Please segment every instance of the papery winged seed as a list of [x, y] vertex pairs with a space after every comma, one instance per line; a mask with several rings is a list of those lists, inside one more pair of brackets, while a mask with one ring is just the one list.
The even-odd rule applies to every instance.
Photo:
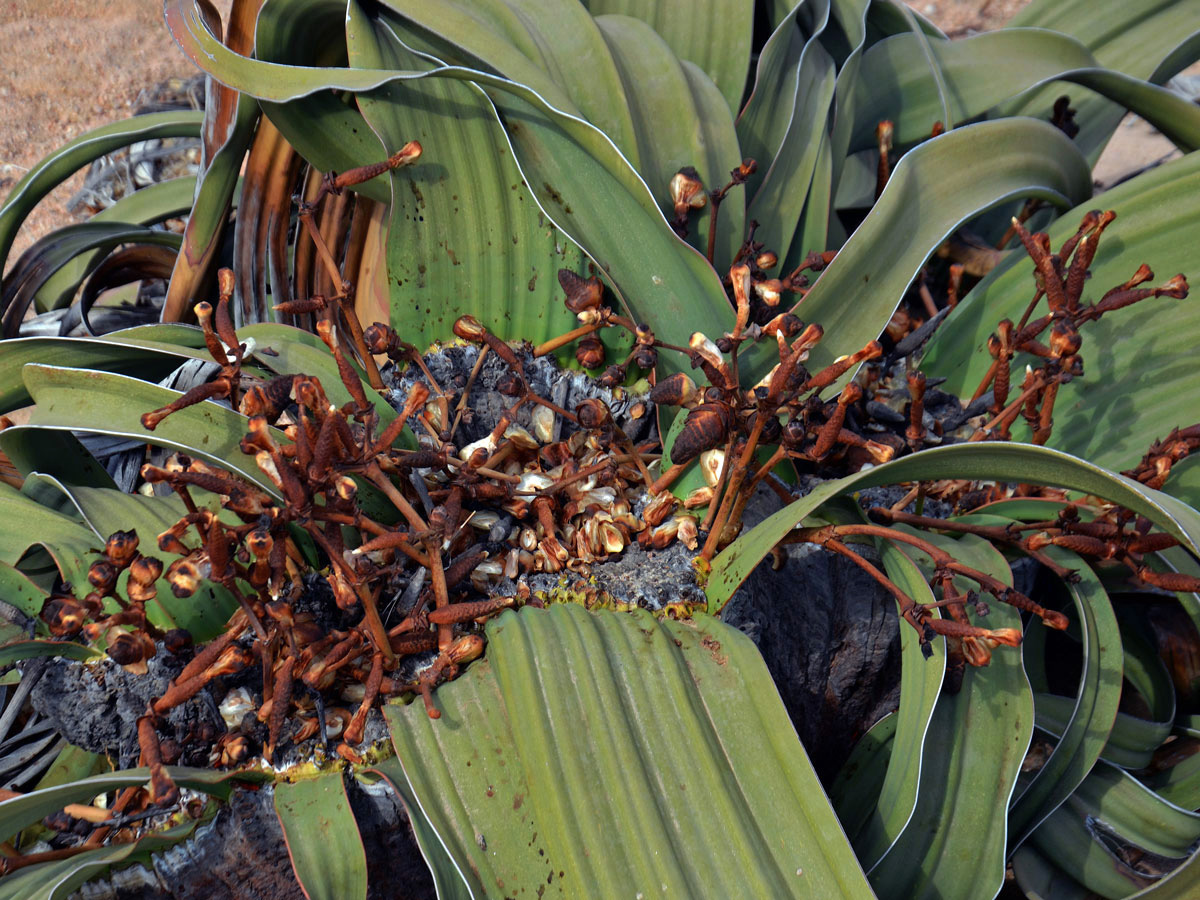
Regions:
[[477, 450], [484, 449], [489, 456], [496, 451], [497, 444], [496, 440], [490, 433], [483, 438], [465, 446], [459, 451], [459, 457], [464, 460], [469, 460], [472, 454]]
[[503, 566], [499, 561], [490, 559], [482, 562], [471, 572], [470, 579], [473, 587], [480, 593], [486, 593], [491, 582], [503, 574]]
[[537, 548], [538, 542], [537, 534], [534, 529], [526, 527], [521, 530], [520, 537], [520, 547], [531, 552]]
[[218, 707], [222, 718], [229, 729], [235, 729], [239, 727], [246, 713], [254, 710], [256, 704], [246, 688], [241, 687], [230, 691], [222, 701]]
[[672, 518], [652, 530], [650, 541], [652, 549], [665, 549], [674, 540], [678, 533], [680, 525], [678, 519]]
[[725, 451], [720, 449], [714, 449], [700, 453], [700, 466], [704, 479], [710, 488], [715, 488], [720, 479], [725, 462]]
[[676, 538], [690, 550], [697, 550], [698, 542], [698, 527], [695, 518], [691, 516], [681, 515], [673, 518], [678, 524], [678, 528]]
[[659, 526], [674, 509], [678, 500], [668, 491], [663, 491], [654, 498], [643, 510], [642, 517], [646, 524], [652, 526]]
[[484, 531], [489, 531], [499, 522], [500, 518], [499, 514], [490, 510], [476, 510], [471, 516], [469, 520], [471, 525], [477, 529]]
[[579, 497], [580, 502], [585, 505], [594, 503], [606, 508], [612, 507], [618, 498], [614, 488], [606, 486], [602, 486], [588, 490]]
[[520, 481], [518, 485], [518, 490], [530, 492], [545, 490], [553, 486], [554, 482], [552, 479], [543, 474], [534, 472], [526, 472], [520, 476]]
[[512, 424], [504, 431], [504, 437], [510, 440], [519, 448], [523, 450], [530, 450], [535, 449], [539, 446], [538, 442], [530, 432], [520, 425]]
[[625, 543], [625, 539], [618, 528], [611, 523], [602, 523], [599, 524], [598, 532], [603, 545], [607, 553], [614, 554], [620, 553], [624, 549]]
[[556, 413], [546, 406], [537, 405], [531, 414], [531, 425], [534, 437], [543, 444], [549, 444], [553, 439], [553, 432]]
[[425, 406], [425, 410], [434, 429], [441, 432], [446, 426], [442, 413], [442, 405], [439, 403], [430, 403]]

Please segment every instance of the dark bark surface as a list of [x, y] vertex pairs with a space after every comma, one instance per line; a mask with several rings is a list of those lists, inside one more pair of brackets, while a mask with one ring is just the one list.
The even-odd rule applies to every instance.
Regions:
[[[88, 665], [58, 658], [50, 660], [31, 695], [31, 702], [38, 712], [55, 723], [59, 731], [69, 742], [86, 750], [111, 756], [119, 769], [136, 766], [139, 753], [136, 728], [136, 720], [145, 714], [150, 702], [164, 693], [171, 679], [182, 669], [183, 661], [165, 652], [160, 645], [157, 655], [148, 661], [147, 675], [133, 675], [107, 659]], [[214, 703], [203, 693], [161, 717], [158, 728], [161, 739], [173, 742], [180, 755], [176, 759], [170, 747], [164, 747], [164, 759], [184, 765], [206, 765], [208, 752], [214, 738], [226, 729]]]
[[[274, 807], [271, 787], [255, 791], [238, 789], [212, 822], [198, 830], [193, 838], [154, 857], [152, 867], [136, 865], [91, 884], [86, 891], [89, 900], [291, 900], [304, 900], [305, 896], [296, 879]], [[435, 897], [432, 879], [416, 845], [405, 813], [394, 792], [381, 786], [365, 788], [352, 779], [347, 783], [351, 804], [363, 836], [368, 866], [368, 900], [428, 900]]]
[[882, 716], [898, 707], [900, 666], [897, 616], [893, 599], [857, 566], [834, 554], [810, 546], [792, 549], [782, 570], [772, 571], [769, 561], [759, 566], [727, 606], [722, 618], [751, 637], [760, 650], [799, 735], [820, 777], [826, 781], [835, 775], [857, 738]]

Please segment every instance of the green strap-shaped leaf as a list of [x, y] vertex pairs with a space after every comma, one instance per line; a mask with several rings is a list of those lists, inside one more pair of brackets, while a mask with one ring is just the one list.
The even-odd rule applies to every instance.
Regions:
[[[134, 531], [139, 539], [139, 549], [145, 555], [160, 558], [166, 570], [179, 556], [157, 549], [157, 536], [175, 524], [187, 514], [187, 509], [178, 496], [162, 497], [123, 493], [114, 489], [64, 484], [44, 475], [33, 475], [26, 480], [36, 479], [58, 491], [67, 498], [89, 527], [104, 539], [116, 531]], [[163, 629], [184, 628], [200, 643], [220, 635], [237, 605], [236, 598], [225, 588], [207, 580], [191, 597], [176, 598], [165, 575], [156, 581], [157, 596], [147, 604], [147, 616], [153, 624]], [[205, 492], [193, 491], [197, 504], [221, 512], [215, 496]], [[123, 593], [128, 580], [128, 572], [123, 572], [118, 580], [117, 593]], [[241, 520], [226, 512], [223, 517], [236, 524]]]
[[34, 617], [40, 614], [44, 601], [48, 594], [10, 563], [0, 561], [0, 600], [24, 612], [28, 616]]
[[621, 76], [597, 25], [582, 4], [571, 0], [446, 0], [434, 7], [416, 0], [385, 0], [387, 7], [433, 36], [435, 41], [459, 52], [449, 55], [435, 53], [440, 59], [488, 71], [530, 88], [558, 110], [586, 119], [611, 138], [635, 167], [639, 167], [636, 127], [625, 99]]
[[436, 831], [417, 803], [403, 769], [396, 756], [391, 757], [375, 765], [372, 770], [384, 777], [399, 795], [408, 814], [417, 843], [431, 871], [439, 898], [446, 900], [469, 900], [473, 896], [451, 855], [447, 851]]
[[[861, 864], [869, 871], [884, 855], [903, 831], [912, 816], [918, 800], [918, 790], [926, 735], [942, 685], [946, 661], [944, 642], [934, 642], [932, 657], [926, 658], [922, 652], [917, 632], [901, 618], [900, 622], [901, 676], [900, 704], [887, 772], [873, 813], [853, 840], [856, 854]], [[906, 554], [887, 541], [879, 541], [882, 559], [887, 575], [918, 604], [934, 603], [935, 598], [922, 572]]]
[[[1149, 766], [1154, 752], [1171, 732], [1176, 710], [1174, 686], [1164, 664], [1155, 651], [1135, 629], [1127, 623], [1122, 629], [1123, 677], [1142, 695], [1149, 709], [1149, 718], [1144, 718], [1118, 712], [1099, 756], [1106, 761], [1127, 768], [1136, 769]], [[1037, 699], [1037, 726], [1056, 735], [1064, 734], [1072, 712], [1069, 698], [1048, 694], [1038, 694]]]
[[856, 742], [847, 759], [829, 787], [829, 796], [843, 828], [853, 843], [876, 811], [882, 788], [889, 766], [893, 741], [899, 723], [897, 713], [889, 713], [877, 722]]
[[[1102, 67], [1084, 45], [1070, 36], [1041, 29], [1006, 28], [954, 41], [922, 42], [916, 34], [897, 35], [877, 44], [864, 54], [854, 102], [856, 121], [849, 149], [854, 152], [875, 147], [875, 127], [881, 119], [893, 120], [897, 145], [911, 145], [928, 138], [934, 121], [943, 121], [947, 128], [973, 118], [1005, 100], [1047, 82], [1066, 81], [1084, 85], [1138, 113], [1186, 151], [1200, 148], [1200, 109], [1177, 94], [1128, 75]], [[923, 50], [929, 49], [947, 83], [948, 93], [940, 95]], [[946, 96], [950, 103], [950, 121], [946, 121], [940, 97]], [[1060, 93], [1070, 89], [1066, 83], [1055, 86]]]
[[[1137, 769], [1149, 765], [1154, 751], [1171, 732], [1171, 722], [1167, 720], [1151, 721], [1124, 713], [1118, 713], [1100, 755], [1103, 760], [1119, 766]], [[1070, 721], [1073, 705], [1072, 699], [1052, 694], [1039, 693], [1036, 697], [1036, 724], [1041, 729], [1055, 735], [1062, 734]]]
[[583, 0], [592, 15], [617, 14], [635, 17], [648, 23], [669, 46], [677, 57], [697, 65], [718, 87], [732, 114], [736, 115], [740, 107], [751, 56], [754, 3], [750, 0], [711, 0], [681, 4], [665, 0]]
[[1040, 900], [1092, 900], [1095, 896], [1047, 858], [1028, 842], [1017, 849], [1011, 861], [1017, 885], [1030, 897]]
[[347, 796], [342, 771], [336, 770], [316, 777], [293, 782], [277, 782], [274, 791], [274, 803], [296, 876], [309, 900], [365, 900], [367, 893], [367, 862], [357, 824]]
[[112, 771], [112, 766], [106, 756], [68, 744], [58, 754], [55, 760], [39, 780], [35, 789], [42, 789], [66, 784], [106, 772]]
[[205, 349], [206, 345], [201, 327], [177, 323], [151, 323], [117, 330], [97, 337], [98, 340], [122, 343], [140, 344], [147, 341], [156, 346], [163, 344], [199, 350]]
[[1123, 842], [1168, 859], [1182, 859], [1190, 855], [1195, 842], [1200, 836], [1200, 815], [1171, 805], [1137, 782], [1133, 777], [1117, 768], [1100, 762], [1072, 796], [1032, 834], [1031, 840], [1040, 852], [1093, 891], [1107, 897], [1123, 897], [1151, 883], [1152, 879], [1141, 875], [1109, 850], [1101, 835], [1114, 847]]
[[[810, 353], [809, 369], [814, 371], [844, 354], [851, 353], [879, 336], [913, 278], [932, 252], [956, 226], [973, 215], [1013, 197], [1035, 196], [1063, 206], [1090, 196], [1092, 182], [1086, 164], [1059, 130], [1047, 124], [1026, 119], [1012, 119], [959, 128], [920, 146], [901, 159], [873, 211], [854, 232], [796, 310], [805, 321], [821, 323], [826, 337]], [[982, 179], [964, 160], [987, 157], [990, 176]], [[768, 355], [761, 352], [756, 370], [769, 368]]]
[[[1054, 428], [1048, 444], [1118, 471], [1136, 465], [1154, 439], [1165, 436], [1172, 427], [1191, 425], [1199, 419], [1194, 399], [1200, 395], [1200, 367], [1194, 366], [1194, 335], [1200, 326], [1200, 305], [1193, 299], [1150, 298], [1136, 307], [1120, 310], [1082, 328], [1084, 375], [1060, 387], [1055, 405]], [[1048, 229], [1054, 247], [1074, 232], [1087, 209], [1113, 209], [1118, 217], [1102, 236], [1082, 300], [1090, 303], [1131, 276], [1142, 261], [1153, 267], [1158, 284], [1180, 271], [1200, 278], [1194, 246], [1197, 234], [1194, 199], [1200, 191], [1200, 151], [1146, 173], [1075, 208]], [[1005, 260], [960, 303], [931, 340], [922, 368], [929, 374], [947, 377], [945, 391], [970, 397], [991, 362], [984, 345], [1002, 318], [1018, 321], [1033, 294], [1032, 263], [1022, 253]], [[1200, 492], [1183, 488], [1176, 494], [1194, 504], [1200, 503]]]
[[[1079, 582], [1067, 584], [1080, 626], [1082, 669], [1071, 718], [1050, 757], [1012, 804], [1009, 812], [1010, 848], [1018, 847], [1033, 829], [1070, 795], [1095, 764], [1112, 729], [1120, 699], [1122, 675], [1121, 635], [1112, 607], [1096, 575], [1078, 556], [1056, 547], [1046, 547], [1045, 551], [1050, 558], [1077, 573]], [[1046, 630], [1036, 619], [1029, 626], [1030, 630]]]
[[[384, 147], [364, 121], [352, 97], [335, 95], [331, 92], [316, 92], [286, 103], [260, 103], [265, 113], [286, 139], [313, 167], [323, 172], [338, 172], [385, 158]], [[346, 61], [345, 41], [334, 39], [345, 34], [346, 4], [329, 0], [265, 0], [257, 17], [255, 53], [259, 59], [299, 65], [344, 65]], [[388, 177], [379, 176], [351, 189], [381, 203], [389, 203]], [[166, 7], [167, 24], [175, 35], [184, 3], [177, 3]]]
[[741, 633], [706, 617], [691, 623], [657, 622], [648, 614], [591, 613], [569, 604], [505, 615], [488, 624], [488, 656], [434, 695], [442, 717], [431, 721], [419, 704], [385, 707], [396, 749], [416, 798], [476, 896], [545, 891], [608, 897], [672, 894], [695, 897], [763, 896], [866, 897], [871, 896], [755, 648]]
[[14, 337], [26, 312], [49, 277], [80, 255], [96, 250], [106, 252], [122, 244], [141, 244], [177, 248], [181, 242], [178, 234], [137, 225], [115, 222], [86, 222], [62, 227], [41, 239], [24, 253], [4, 279], [2, 301], [5, 333]]
[[[707, 189], [717, 189], [726, 183], [730, 171], [742, 161], [732, 119], [716, 86], [698, 66], [677, 59], [662, 38], [640, 19], [606, 14], [596, 20], [620, 74], [635, 129], [640, 162], [638, 168], [665, 216], [675, 218], [669, 188], [672, 177], [684, 166], [694, 167]], [[713, 261], [718, 271], [725, 271], [745, 238], [746, 205], [736, 197], [721, 205]], [[712, 221], [712, 203], [688, 219], [689, 242], [701, 252], [706, 252]]]
[[25, 219], [40, 199], [75, 172], [101, 156], [139, 141], [175, 137], [198, 137], [203, 113], [189, 110], [148, 114], [109, 124], [84, 134], [60, 148], [34, 166], [10, 192], [0, 212], [0, 272], [4, 269], [13, 240]]
[[192, 350], [187, 347], [123, 336], [120, 332], [98, 338], [66, 338], [36, 337], [11, 339], [0, 342], [0, 412], [7, 412], [30, 404], [32, 400], [22, 380], [21, 371], [27, 363], [37, 363], [53, 359], [56, 365], [83, 368], [102, 368], [145, 380], [159, 381], [188, 359], [209, 359], [207, 352]]
[[46, 508], [23, 495], [16, 489], [6, 483], [0, 483], [0, 505], [4, 510], [4, 515], [0, 517], [0, 561], [15, 566], [32, 546], [40, 546], [50, 553], [63, 579], [71, 583], [81, 597], [90, 589], [86, 580], [86, 571], [92, 554], [103, 548], [103, 540], [89, 528], [70, 517]]
[[64, 859], [33, 865], [17, 871], [0, 880], [0, 900], [69, 900], [86, 882], [103, 874], [114, 865], [138, 861], [149, 864], [151, 853], [173, 846], [191, 835], [201, 822], [189, 821], [162, 832], [149, 834], [134, 841], [85, 851]]
[[[788, 126], [774, 155], [769, 162], [759, 163], [764, 172], [749, 205], [747, 216], [761, 225], [754, 236], [786, 262], [781, 271], [787, 271], [786, 260], [825, 247], [805, 246], [802, 219], [821, 151], [827, 138], [826, 123], [834, 95], [835, 69], [832, 58], [815, 36], [804, 44], [795, 79], [793, 108], [785, 110]], [[755, 89], [760, 94], [770, 89], [768, 85]], [[797, 233], [802, 234], [799, 246], [794, 239]]]
[[[991, 897], [1004, 883], [1007, 806], [1032, 733], [1032, 696], [1021, 666], [1020, 654], [1000, 646], [993, 654], [989, 667], [967, 667], [959, 694], [942, 694], [933, 713], [922, 756], [916, 808], [905, 830], [870, 874], [872, 885], [881, 900], [934, 895], [945, 898]], [[931, 533], [925, 536], [964, 563], [1011, 584], [1011, 574], [1001, 554], [985, 541], [970, 534], [958, 540]], [[969, 609], [971, 623], [990, 628], [1021, 627], [1020, 612], [1005, 604], [994, 604], [988, 618], [980, 619]]]
[[144, 413], [167, 405], [182, 394], [134, 378], [87, 369], [72, 369], [28, 363], [23, 370], [25, 384], [37, 407], [31, 419], [33, 425], [122, 436], [181, 451], [221, 466], [248, 480], [276, 499], [282, 499], [275, 486], [257, 466], [253, 458], [241, 452], [239, 445], [247, 430], [246, 417], [209, 400], [176, 412], [162, 421], [153, 432], [146, 430], [139, 420]]
[[23, 477], [37, 471], [49, 475], [67, 484], [105, 488], [116, 490], [116, 485], [111, 476], [72, 433], [26, 426], [13, 426], [0, 433], [0, 448]]
[[[429, 77], [450, 77], [477, 82], [488, 91], [505, 125], [510, 144], [527, 182], [547, 216], [590, 255], [616, 286], [617, 292], [639, 320], [648, 322], [659, 337], [671, 343], [685, 343], [697, 324], [729, 321], [728, 301], [714, 272], [696, 252], [674, 236], [642, 180], [608, 138], [589, 123], [554, 108], [535, 92], [521, 85], [480, 71], [449, 66], [426, 72], [298, 67], [254, 61], [231, 52], [212, 37], [196, 14], [194, 0], [167, 0], [168, 24], [187, 55], [221, 81], [262, 99], [283, 102], [332, 88], [366, 92], [391, 81]], [[629, 246], [640, 246], [644, 252], [629, 255]], [[667, 357], [664, 369], [682, 364]]]
[[[488, 97], [475, 85], [444, 79], [390, 84], [357, 100], [365, 119], [391, 153], [415, 138], [425, 148], [419, 163], [393, 171], [387, 246], [388, 283], [391, 294], [391, 323], [407, 341], [423, 347], [448, 337], [458, 316], [471, 313], [503, 339], [523, 338], [536, 344], [576, 327], [574, 316], [564, 307], [556, 275], [559, 268], [582, 269], [584, 257], [574, 245], [546, 223], [514, 163]], [[362, 68], [427, 68], [431, 65], [404, 47], [386, 23], [370, 19], [353, 3], [346, 24], [351, 63]]]
[[1177, 762], [1171, 767], [1142, 778], [1143, 782], [1166, 801], [1186, 809], [1200, 809], [1200, 754], [1194, 754]]
[[978, 442], [926, 450], [841, 479], [823, 483], [805, 497], [776, 512], [715, 557], [706, 591], [711, 610], [719, 610], [750, 572], [791, 529], [829, 498], [863, 488], [906, 481], [951, 478], [1006, 481], [1066, 487], [1099, 496], [1138, 512], [1178, 538], [1194, 554], [1200, 555], [1200, 513], [1178, 500], [1072, 456], [1046, 448], [1014, 443]]
[[8, 665], [23, 660], [46, 657], [54, 657], [82, 661], [89, 661], [104, 655], [99, 651], [76, 643], [44, 640], [30, 640], [26, 641], [15, 641], [0, 645], [0, 665]]
[[[1094, 16], [1095, 7], [1087, 0], [1038, 0], [1017, 13], [1009, 23], [1010, 27], [1039, 27], [1075, 37], [1091, 51], [1103, 67], [1160, 85], [1196, 58], [1198, 48], [1195, 10], [1189, 0], [1133, 0], [1106, 8], [1104, 16]], [[1074, 141], [1091, 162], [1095, 161], [1126, 112], [1120, 105], [1083, 89], [1069, 92], [1080, 131]], [[1000, 113], [1049, 117], [1056, 98], [1064, 93], [1062, 86], [1052, 85], [1004, 105]]]
[[867, 17], [873, 5], [872, 0], [831, 0], [830, 9], [839, 29], [828, 34], [827, 48], [839, 64], [837, 91], [831, 140], [833, 171], [832, 183], [836, 186], [839, 181], [842, 162], [848, 155], [849, 140], [855, 119], [852, 88], [857, 78], [862, 56], [867, 40]]
[[[0, 834], [7, 838], [33, 823], [71, 803], [88, 803], [98, 795], [119, 789], [148, 783], [151, 771], [144, 767], [103, 774], [32, 792], [0, 802]], [[269, 778], [261, 772], [243, 772], [168, 766], [166, 770], [178, 785], [226, 800], [237, 781], [262, 783]]]
[[[800, 95], [809, 87], [799, 76], [804, 54], [811, 41], [816, 40], [828, 24], [830, 11], [827, 0], [790, 4], [786, 15], [773, 30], [759, 53], [752, 90], [736, 121], [738, 138], [744, 153], [759, 162], [759, 170], [747, 180], [747, 198], [751, 197], [764, 176], [770, 161], [776, 157], [788, 131], [793, 128], [793, 116]], [[797, 131], [807, 126], [802, 123], [796, 126]], [[803, 26], [798, 25], [797, 16]]]
[[[728, 122], [713, 118], [711, 85], [696, 83], [701, 76], [683, 66], [686, 86], [664, 91], [647, 82], [646, 63], [627, 59], [620, 70], [622, 83], [612, 102], [630, 106], [632, 115], [654, 120], [654, 129], [667, 132], [655, 141], [653, 159], [638, 162], [638, 155], [586, 122], [546, 105], [540, 96], [521, 85], [476, 78], [487, 90], [523, 177], [544, 215], [578, 244], [607, 275], [635, 320], [649, 323], [658, 336], [671, 343], [684, 344], [694, 329], [717, 333], [728, 327], [728, 300], [714, 291], [713, 271], [694, 249], [690, 251], [664, 224], [669, 174], [655, 185], [657, 167], [665, 173], [670, 161], [686, 160], [721, 177], [728, 166], [718, 161], [725, 155], [737, 160], [736, 139]], [[739, 244], [744, 215], [737, 211], [725, 218], [716, 247], [718, 259], [728, 259]], [[690, 129], [674, 111], [675, 129], [663, 110], [674, 102], [684, 105], [684, 118], [693, 117]], [[678, 63], [660, 56], [668, 50], [660, 43], [643, 48], [671, 66]], [[704, 215], [692, 239], [702, 238], [706, 246], [709, 215]], [[660, 365], [669, 371], [683, 366], [679, 359], [660, 356]], [[712, 121], [705, 134], [697, 134], [694, 123], [706, 117]], [[677, 297], [677, 289], [691, 281], [691, 299]], [[628, 254], [628, 246], [643, 247], [642, 253]]]
[[[142, 225], [151, 225], [176, 217], [185, 216], [191, 208], [197, 178], [190, 176], [183, 176], [148, 185], [122, 197], [113, 204], [90, 217], [89, 222], [120, 222]], [[82, 282], [102, 261], [103, 251], [98, 251], [77, 258], [58, 269], [39, 289], [36, 301], [39, 309], [52, 309], [67, 305], [70, 298]]]

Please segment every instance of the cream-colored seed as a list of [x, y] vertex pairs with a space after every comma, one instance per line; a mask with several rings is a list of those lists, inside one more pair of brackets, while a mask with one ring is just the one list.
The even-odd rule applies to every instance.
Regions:
[[534, 437], [543, 444], [552, 442], [556, 414], [546, 406], [537, 405], [531, 414], [531, 425]]
[[725, 462], [725, 452], [719, 448], [703, 452], [700, 456], [700, 465], [703, 476], [709, 487], [715, 488], [720, 479]]

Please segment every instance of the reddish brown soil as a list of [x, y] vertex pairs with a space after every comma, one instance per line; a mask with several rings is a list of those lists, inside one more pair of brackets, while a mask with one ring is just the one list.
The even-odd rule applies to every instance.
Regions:
[[[130, 115], [141, 92], [173, 76], [189, 77], [194, 71], [173, 42], [163, 22], [161, 0], [0, 0], [0, 47], [4, 48], [0, 75], [0, 198], [44, 155], [90, 129]], [[14, 249], [10, 261], [33, 240], [72, 219], [65, 205], [83, 181], [80, 175], [55, 191], [35, 212]], [[227, 11], [230, 0], [218, 0], [217, 7]]]

